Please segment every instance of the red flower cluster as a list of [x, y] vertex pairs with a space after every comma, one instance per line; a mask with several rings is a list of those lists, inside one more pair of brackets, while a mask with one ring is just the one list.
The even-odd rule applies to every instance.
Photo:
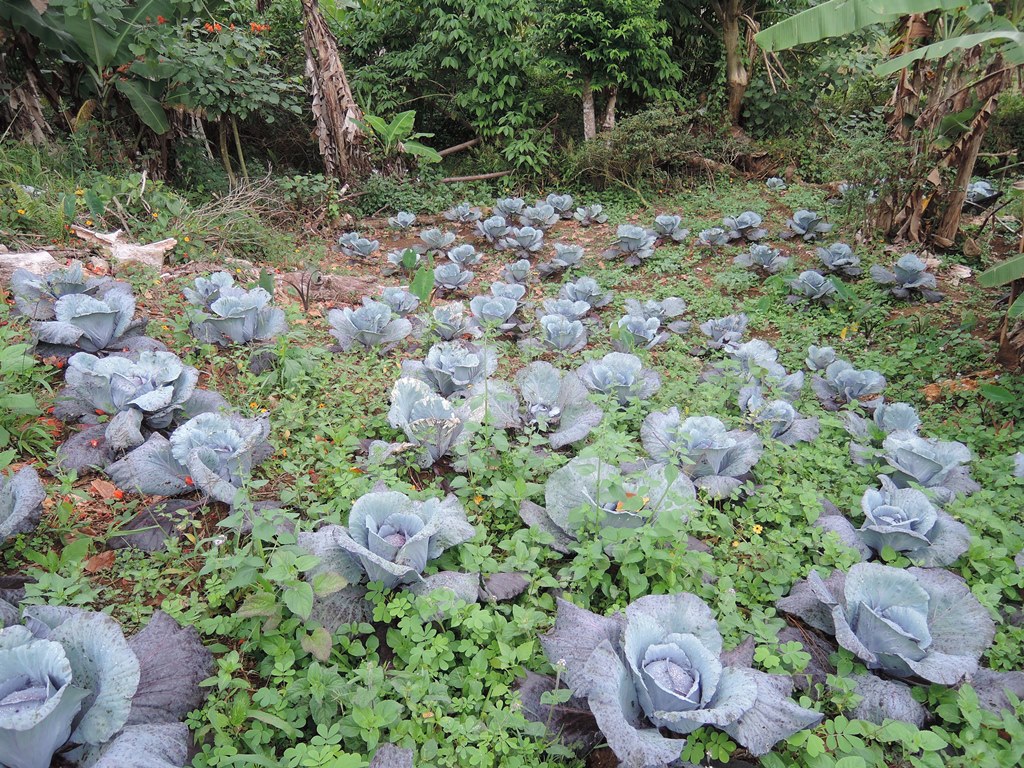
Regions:
[[270, 24], [261, 24], [254, 22], [250, 22], [250, 29], [253, 33], [257, 33], [265, 32], [270, 30]]
[[210, 32], [218, 32], [222, 31], [223, 27], [220, 23], [212, 23], [206, 22], [203, 27], [205, 31]]

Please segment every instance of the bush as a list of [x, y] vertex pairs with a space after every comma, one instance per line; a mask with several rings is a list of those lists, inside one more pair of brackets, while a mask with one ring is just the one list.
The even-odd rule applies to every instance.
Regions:
[[1015, 152], [1019, 155], [1024, 147], [1024, 93], [1016, 92], [1009, 92], [1002, 95], [990, 126], [984, 139], [983, 152], [996, 153]]
[[678, 185], [680, 177], [707, 173], [699, 159], [706, 158], [716, 162], [728, 164], [745, 151], [745, 147], [730, 135], [726, 122], [719, 121], [715, 124], [705, 118], [696, 119], [674, 106], [659, 105], [621, 120], [610, 134], [580, 146], [568, 160], [568, 175], [601, 189], [617, 182], [633, 186], [650, 185], [665, 188]]

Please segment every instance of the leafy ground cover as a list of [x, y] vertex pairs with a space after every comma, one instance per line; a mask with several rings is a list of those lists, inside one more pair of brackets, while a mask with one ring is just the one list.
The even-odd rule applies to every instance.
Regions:
[[[2, 334], [0, 450], [6, 476], [31, 464], [46, 478], [41, 521], [13, 532], [0, 549], [7, 597], [23, 606], [62, 605], [110, 613], [128, 637], [164, 612], [197, 632], [215, 664], [200, 685], [210, 696], [184, 719], [196, 738], [195, 766], [364, 766], [389, 743], [412, 751], [417, 766], [540, 766], [756, 763], [766, 766], [1018, 765], [1024, 748], [1018, 700], [998, 693], [1024, 663], [1020, 622], [1023, 484], [1015, 475], [1021, 381], [999, 372], [992, 358], [998, 307], [952, 261], [901, 261], [904, 252], [832, 223], [840, 206], [821, 188], [732, 184], [691, 190], [640, 209], [622, 203], [571, 217], [587, 198], [517, 213], [505, 202], [506, 225], [542, 235], [483, 227], [493, 200], [405, 222], [361, 220], [312, 274], [279, 275], [247, 262], [118, 272], [128, 288], [95, 287], [99, 302], [130, 294], [149, 319], [147, 350], [164, 348], [197, 371], [191, 387], [223, 396], [234, 415], [185, 395], [160, 407], [125, 406], [140, 419], [126, 434], [107, 406], [68, 412], [58, 393], [85, 363], [56, 348], [31, 358], [32, 336], [79, 345], [64, 328], [32, 326], [5, 305]], [[348, 280], [391, 308], [333, 314], [360, 302], [317, 292], [327, 277]], [[454, 263], [473, 278], [448, 290], [433, 285], [433, 266]], [[122, 348], [121, 327], [78, 348], [99, 356]], [[533, 266], [522, 290], [490, 286], [515, 282], [507, 266], [526, 256]], [[70, 322], [58, 299], [41, 324]], [[158, 524], [157, 548], [142, 551], [136, 527], [151, 535]], [[225, 266], [234, 284], [196, 281]], [[406, 286], [422, 296], [383, 294], [384, 286]], [[74, 443], [103, 457], [67, 458]]]

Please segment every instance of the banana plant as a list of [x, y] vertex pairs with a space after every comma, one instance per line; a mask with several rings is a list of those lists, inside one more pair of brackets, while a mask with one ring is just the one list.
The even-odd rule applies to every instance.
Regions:
[[390, 122], [381, 117], [367, 114], [360, 120], [355, 121], [364, 132], [377, 142], [385, 157], [392, 158], [401, 155], [409, 155], [428, 163], [441, 162], [441, 156], [436, 150], [422, 143], [419, 139], [434, 137], [432, 133], [414, 132], [414, 126], [416, 114], [415, 109], [398, 113]]

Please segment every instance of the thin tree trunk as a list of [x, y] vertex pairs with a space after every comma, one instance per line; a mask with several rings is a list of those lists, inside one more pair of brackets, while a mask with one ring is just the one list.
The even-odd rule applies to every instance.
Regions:
[[222, 162], [229, 180], [229, 185], [233, 188], [236, 184], [236, 178], [232, 168], [230, 157], [228, 150], [227, 135], [225, 116], [222, 115], [218, 122], [219, 148]]
[[244, 156], [242, 144], [237, 126], [237, 121], [233, 115], [231, 118], [231, 125], [234, 141], [236, 153], [239, 163], [243, 179], [247, 182], [249, 181], [249, 176]]
[[588, 141], [594, 139], [597, 133], [593, 90], [591, 79], [588, 75], [584, 80], [581, 94], [582, 100], [584, 139]]
[[726, 75], [728, 99], [728, 112], [733, 126], [738, 128], [742, 111], [743, 99], [750, 80], [750, 75], [744, 63], [742, 46], [743, 40], [740, 30], [740, 22], [743, 11], [741, 0], [723, 0], [713, 5], [723, 29], [723, 44], [726, 56]]
[[605, 112], [602, 122], [602, 131], [610, 131], [614, 129], [616, 121], [616, 106], [618, 90], [618, 86], [614, 85], [608, 89], [608, 93]]
[[303, 39], [306, 56], [306, 68], [309, 79], [313, 114], [315, 119], [320, 151], [326, 174], [344, 181], [368, 169], [368, 160], [361, 143], [362, 134], [356, 122], [363, 116], [353, 97], [340, 57], [336, 40], [319, 9], [318, 0], [301, 0], [304, 19]]

